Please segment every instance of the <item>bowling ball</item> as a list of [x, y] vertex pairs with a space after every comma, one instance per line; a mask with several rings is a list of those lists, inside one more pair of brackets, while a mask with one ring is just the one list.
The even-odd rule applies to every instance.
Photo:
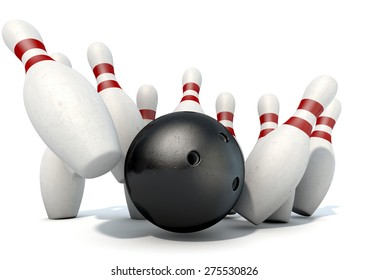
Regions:
[[126, 155], [125, 170], [126, 187], [135, 206], [146, 219], [162, 229], [175, 232], [192, 232], [202, 230], [215, 224], [225, 217], [232, 209], [236, 203], [242, 190], [244, 182], [244, 159], [240, 148], [236, 140], [223, 125], [216, 120], [204, 114], [193, 112], [175, 112], [163, 116], [153, 121], [141, 130], [134, 139]]

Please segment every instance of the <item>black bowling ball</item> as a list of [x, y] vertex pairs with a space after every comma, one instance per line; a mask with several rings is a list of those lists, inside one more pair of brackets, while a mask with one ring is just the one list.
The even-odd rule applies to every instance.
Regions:
[[211, 226], [223, 219], [235, 205], [243, 188], [244, 176], [244, 159], [240, 148], [236, 140], [221, 123], [207, 115], [193, 112], [175, 112], [163, 116], [153, 121], [140, 131], [132, 143], [126, 155], [125, 170], [125, 176], [127, 188], [133, 203], [145, 218], [160, 228], [175, 232], [192, 232], [202, 230]]

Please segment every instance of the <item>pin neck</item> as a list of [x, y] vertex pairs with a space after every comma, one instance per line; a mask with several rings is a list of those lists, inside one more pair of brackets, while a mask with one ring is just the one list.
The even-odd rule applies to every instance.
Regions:
[[[310, 99], [302, 99], [297, 109], [297, 113], [300, 110], [304, 110], [310, 113], [317, 119], [323, 111], [324, 109], [322, 105], [318, 102], [314, 100]], [[302, 118], [297, 116], [293, 116], [288, 120], [283, 124], [285, 124], [293, 126], [300, 129], [301, 130], [310, 137], [313, 129], [312, 124], [306, 120]]]
[[233, 113], [224, 111], [225, 112], [219, 112], [217, 115], [217, 120], [220, 121], [225, 120], [233, 122], [234, 115]]
[[43, 43], [40, 41], [36, 39], [30, 38], [26, 39], [25, 39], [17, 43], [14, 48], [14, 52], [16, 56], [17, 56], [19, 60], [22, 60], [22, 57], [24, 53], [31, 49], [40, 49], [46, 52], [46, 49]]
[[316, 125], [324, 125], [329, 126], [332, 130], [336, 122], [333, 118], [324, 116], [322, 116], [317, 119]]
[[[190, 82], [183, 85], [183, 94], [184, 94], [188, 91], [195, 91], [199, 95], [200, 87], [198, 84]], [[187, 101], [193, 101], [199, 104], [200, 104], [199, 99], [198, 97], [192, 94], [187, 94], [183, 96], [180, 102]]]
[[307, 121], [301, 118], [297, 117], [291, 117], [290, 119], [285, 122], [285, 124], [293, 126], [303, 131], [309, 137], [310, 137], [312, 130], [312, 125]]
[[32, 38], [28, 38], [21, 41], [16, 44], [14, 48], [14, 53], [18, 58], [21, 62], [22, 60], [23, 54], [32, 49], [40, 49], [40, 50], [45, 52], [45, 54], [42, 54], [36, 55], [32, 57], [25, 62], [25, 70], [26, 72], [35, 64], [42, 61], [49, 60], [54, 61], [51, 57], [47, 55], [47, 52], [45, 47], [43, 43], [40, 41], [36, 39]]
[[[227, 111], [222, 111], [224, 112], [220, 112], [217, 114], [217, 118], [218, 122], [222, 123], [235, 138], [235, 132], [232, 126], [227, 125], [226, 126], [226, 121], [227, 121], [231, 123], [230, 125], [232, 125], [233, 120], [234, 116], [235, 115], [231, 112]], [[224, 120], [225, 122], [223, 122]]]
[[[325, 116], [320, 116], [317, 120], [316, 125], [322, 126], [326, 126], [330, 128], [332, 130], [336, 122], [333, 118]], [[314, 130], [311, 136], [312, 137], [318, 137], [326, 140], [332, 143], [331, 133], [327, 132], [319, 129], [323, 129], [323, 127], [318, 127], [317, 130]]]
[[[114, 76], [109, 78], [114, 78], [115, 74], [113, 65], [109, 63], [102, 63], [97, 65], [92, 69], [92, 70], [96, 79], [101, 75], [104, 74], [111, 74]], [[122, 89], [118, 82], [114, 79], [110, 79], [108, 80], [104, 80], [98, 83], [97, 88], [97, 92], [100, 92], [106, 89], [111, 88], [118, 88]]]
[[102, 63], [97, 65], [93, 68], [93, 72], [96, 79], [101, 74], [109, 73], [115, 75], [114, 70], [114, 68], [112, 64], [106, 63]]
[[139, 110], [143, 119], [146, 120], [146, 119], [150, 120], [154, 120], [155, 119], [156, 111], [148, 109], [143, 109]]
[[197, 97], [193, 95], [187, 95], [183, 96], [180, 102], [187, 101], [193, 101], [199, 104], [200, 104], [198, 97]]
[[105, 80], [107, 81], [103, 81], [98, 84], [97, 88], [97, 92], [101, 92], [103, 90], [110, 88], [118, 88], [122, 89], [121, 88], [119, 84], [116, 80]]
[[332, 139], [331, 134], [324, 131], [317, 130], [312, 133], [311, 137], [316, 137], [324, 139], [330, 142], [331, 143], [332, 143]]
[[267, 113], [263, 114], [259, 117], [261, 125], [262, 124], [266, 122], [273, 122], [277, 124], [278, 122], [278, 115], [274, 113]]
[[183, 85], [183, 92], [185, 92], [189, 90], [193, 90], [194, 91], [198, 94], [199, 94], [200, 88], [201, 87], [197, 84], [192, 82], [188, 83], [187, 83]]
[[304, 110], [308, 111], [313, 114], [317, 119], [323, 111], [324, 109], [322, 105], [318, 102], [314, 100], [310, 99], [302, 99], [300, 103], [298, 108], [296, 109], [300, 110]]

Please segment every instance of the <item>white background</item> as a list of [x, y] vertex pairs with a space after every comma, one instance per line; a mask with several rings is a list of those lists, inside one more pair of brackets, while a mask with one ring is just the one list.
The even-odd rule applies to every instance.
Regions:
[[[1, 40], [0, 45], [0, 67], [1, 93], [0, 110], [1, 134], [0, 235], [0, 279], [142, 279], [111, 276], [109, 271], [116, 266], [123, 268], [131, 266], [143, 268], [155, 267], [190, 268], [203, 271], [205, 266], [258, 266], [259, 274], [255, 279], [362, 279], [365, 272], [367, 248], [366, 209], [368, 193], [365, 177], [367, 156], [365, 123], [368, 89], [368, 6], [362, 1], [110, 1], [47, 1], [6, 1], [0, 9], [0, 26], [10, 19], [18, 18], [28, 21], [39, 30], [49, 53], [61, 52], [68, 56], [74, 68], [84, 75], [92, 84], [96, 84], [87, 60], [86, 51], [91, 42], [101, 41], [108, 45], [114, 57], [116, 77], [123, 88], [133, 99], [140, 85], [148, 83], [155, 86], [159, 94], [158, 116], [171, 112], [175, 108], [181, 97], [181, 75], [189, 67], [196, 67], [201, 71], [203, 79], [200, 95], [201, 104], [207, 114], [215, 118], [215, 99], [222, 90], [233, 93], [237, 102], [233, 126], [246, 157], [254, 144], [259, 132], [257, 109], [258, 98], [265, 93], [274, 93], [280, 100], [280, 124], [293, 114], [308, 83], [319, 74], [330, 74], [339, 82], [338, 98], [344, 108], [332, 134], [336, 158], [336, 171], [329, 193], [313, 217], [305, 219], [293, 214], [289, 224], [263, 224], [255, 227], [240, 217], [228, 218], [207, 230], [191, 234], [177, 234], [164, 231], [145, 221], [133, 221], [129, 219], [122, 185], [118, 184], [110, 173], [98, 178], [87, 181], [79, 216], [75, 219], [54, 221], [47, 219], [39, 188], [39, 165], [45, 146], [34, 130], [25, 111], [22, 94], [25, 68]], [[199, 279], [204, 277], [182, 277], [176, 279]], [[227, 279], [242, 279], [247, 277], [232, 276]]]

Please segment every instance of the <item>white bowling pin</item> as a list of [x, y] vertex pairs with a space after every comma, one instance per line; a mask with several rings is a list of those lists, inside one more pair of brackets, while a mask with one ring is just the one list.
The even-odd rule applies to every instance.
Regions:
[[[144, 125], [146, 125], [155, 119], [156, 112], [158, 101], [158, 97], [156, 89], [150, 85], [142, 85], [138, 90], [136, 98], [138, 108], [141, 114], [143, 119]], [[125, 193], [129, 214], [132, 219], [145, 219], [143, 215], [138, 211], [131, 199], [127, 189], [125, 186]]]
[[116, 130], [123, 155], [120, 161], [111, 171], [118, 182], [123, 183], [125, 182], [124, 174], [125, 156], [131, 143], [137, 134], [143, 127], [143, 121], [140, 113], [135, 103], [122, 89], [116, 79], [115, 74], [112, 55], [108, 47], [99, 41], [90, 45], [87, 51], [88, 60], [97, 82], [97, 90], [105, 103], [110, 113]]
[[335, 98], [328, 107], [324, 111], [317, 120], [314, 130], [311, 136], [310, 145], [310, 156], [307, 168], [303, 176], [296, 189], [293, 212], [306, 216], [311, 216], [318, 207], [326, 195], [332, 182], [335, 168], [335, 157], [332, 144], [331, 136], [332, 130], [341, 112], [341, 103]]
[[[41, 160], [40, 173], [40, 186], [43, 202], [49, 219], [56, 219], [73, 218], [77, 216], [79, 210], [83, 195], [85, 183], [85, 179], [81, 177], [65, 165], [63, 161], [58, 157], [47, 147]], [[56, 53], [51, 55], [50, 55], [54, 60], [70, 67], [72, 66], [68, 58], [64, 55], [60, 53]]]
[[109, 113], [101, 98], [91, 84], [83, 76], [73, 69], [55, 61], [48, 55], [39, 32], [30, 24], [21, 20], [10, 20], [4, 26], [2, 32], [3, 40], [11, 51], [23, 62], [26, 72], [23, 93], [25, 107], [31, 122], [39, 135], [48, 147], [72, 169], [85, 178], [91, 178], [99, 176], [111, 170], [117, 163], [121, 156], [121, 152], [115, 130]]
[[235, 207], [235, 211], [251, 222], [257, 225], [263, 222], [273, 213], [291, 196], [302, 177], [307, 167], [309, 156], [310, 136], [316, 119], [328, 105], [336, 95], [337, 89], [337, 83], [332, 77], [326, 76], [319, 76], [310, 83], [306, 89], [300, 104], [293, 116], [282, 125], [268, 134], [263, 141], [258, 141], [245, 162], [245, 185], [238, 201]]
[[[123, 90], [117, 81], [115, 76], [115, 72], [113, 62], [113, 58], [110, 49], [104, 44], [100, 42], [95, 42], [89, 46], [87, 53], [89, 63], [97, 82], [97, 90], [108, 108], [114, 123], [117, 133], [123, 156], [112, 172], [117, 181], [121, 183], [125, 183], [124, 171], [126, 154], [132, 141], [144, 125], [142, 117], [135, 103]], [[143, 217], [132, 202], [126, 186], [124, 185], [127, 206], [132, 219], [145, 219]]]
[[259, 142], [261, 139], [265, 139], [264, 137], [269, 133], [278, 127], [279, 104], [279, 102], [276, 96], [272, 94], [265, 94], [260, 97], [260, 98], [257, 105], [260, 124], [260, 133], [258, 139]]
[[153, 86], [149, 85], [142, 85], [138, 90], [137, 94], [136, 99], [137, 106], [140, 112], [143, 119], [144, 125], [146, 125], [155, 119], [158, 102], [158, 95], [156, 90]]
[[43, 201], [49, 219], [56, 219], [73, 218], [77, 216], [83, 195], [85, 183], [85, 179], [81, 177], [65, 165], [50, 149], [46, 149], [41, 161], [40, 172], [40, 184]]
[[[216, 100], [216, 115], [218, 122], [219, 122], [226, 127], [231, 134], [235, 137], [235, 133], [233, 125], [233, 121], [235, 109], [235, 100], [234, 96], [230, 93], [228, 92], [224, 92], [219, 94]], [[228, 213], [230, 214], [234, 214], [236, 213], [233, 209]]]
[[[258, 141], [263, 141], [267, 135], [269, 133], [278, 127], [279, 102], [276, 96], [272, 94], [265, 94], [260, 97], [258, 104], [258, 112], [260, 124], [260, 131]], [[286, 202], [279, 207], [271, 216], [266, 219], [267, 222], [288, 222], [289, 220], [292, 209], [294, 198], [294, 191]]]
[[231, 134], [235, 137], [235, 133], [233, 125], [233, 121], [235, 109], [235, 99], [233, 95], [231, 93], [227, 92], [222, 92], [224, 93], [219, 94], [216, 100], [216, 112], [217, 120], [228, 129]]
[[202, 81], [202, 76], [198, 69], [194, 68], [188, 68], [184, 73], [182, 77], [183, 96], [180, 102], [174, 111], [174, 112], [183, 111], [191, 111], [200, 113], [204, 113], [199, 101], [199, 93]]

